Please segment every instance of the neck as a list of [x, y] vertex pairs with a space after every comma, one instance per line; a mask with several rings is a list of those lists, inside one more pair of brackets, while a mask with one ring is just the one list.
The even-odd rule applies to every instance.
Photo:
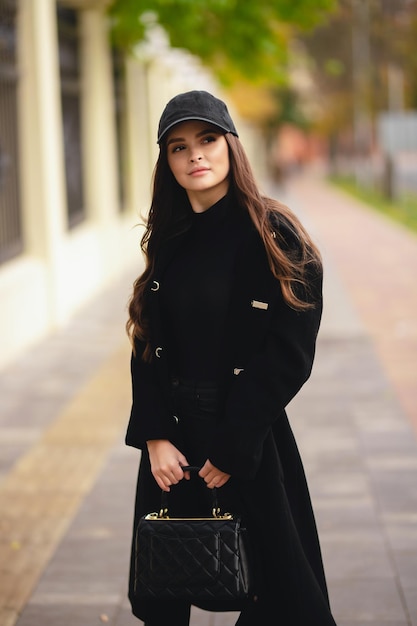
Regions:
[[201, 213], [207, 210], [216, 203], [227, 194], [228, 190], [228, 184], [214, 188], [202, 191], [187, 191], [188, 198], [192, 208], [193, 212], [197, 213]]

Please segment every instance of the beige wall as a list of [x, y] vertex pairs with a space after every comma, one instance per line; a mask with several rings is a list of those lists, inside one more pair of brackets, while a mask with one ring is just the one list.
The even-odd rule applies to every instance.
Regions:
[[6, 364], [27, 347], [49, 332], [65, 325], [77, 309], [131, 264], [137, 263], [137, 233], [131, 229], [137, 220], [132, 206], [120, 214], [117, 193], [115, 120], [113, 107], [112, 72], [105, 18], [100, 8], [80, 11], [82, 87], [83, 154], [86, 209], [86, 220], [71, 230], [67, 230], [65, 182], [56, 21], [54, 0], [20, 0], [18, 28], [20, 82], [18, 96], [22, 210], [25, 244], [24, 254], [0, 267], [0, 367]]

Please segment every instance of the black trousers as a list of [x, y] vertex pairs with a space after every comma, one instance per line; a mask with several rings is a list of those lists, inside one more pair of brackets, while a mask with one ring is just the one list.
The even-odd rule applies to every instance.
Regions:
[[[172, 378], [172, 405], [174, 413], [178, 420], [178, 427], [180, 447], [190, 465], [202, 466], [207, 458], [207, 445], [211, 437], [218, 413], [218, 393], [216, 384], [212, 382], [195, 382]], [[204, 481], [196, 475], [192, 475], [190, 481], [183, 481], [171, 488], [168, 500], [170, 515], [206, 515], [211, 512], [212, 492], [205, 485]], [[189, 626], [191, 605], [187, 601], [175, 600], [168, 600], [163, 602], [159, 601], [149, 604], [145, 626]], [[240, 613], [236, 626], [256, 626], [262, 623], [266, 623], [269, 613], [266, 606], [264, 611], [260, 602], [250, 601]], [[236, 510], [240, 505], [239, 497], [233, 487], [233, 478], [217, 491], [220, 508], [224, 510]]]

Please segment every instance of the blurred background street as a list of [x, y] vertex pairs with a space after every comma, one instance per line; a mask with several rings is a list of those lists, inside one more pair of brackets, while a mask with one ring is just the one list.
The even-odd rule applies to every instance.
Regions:
[[[88, 626], [103, 623], [126, 626], [140, 623], [131, 616], [126, 597], [128, 558], [138, 452], [123, 445], [130, 405], [129, 346], [124, 330], [126, 307], [134, 278], [141, 272], [140, 224], [148, 209], [152, 171], [157, 154], [156, 127], [165, 102], [177, 92], [204, 88], [226, 100], [263, 190], [288, 204], [299, 215], [322, 251], [325, 270], [325, 308], [313, 375], [288, 411], [305, 464], [320, 533], [332, 605], [338, 626], [417, 626], [417, 0], [323, 0], [311, 1], [177, 0], [115, 0], [0, 0], [0, 626]], [[233, 626], [236, 615], [195, 612], [191, 626]]]

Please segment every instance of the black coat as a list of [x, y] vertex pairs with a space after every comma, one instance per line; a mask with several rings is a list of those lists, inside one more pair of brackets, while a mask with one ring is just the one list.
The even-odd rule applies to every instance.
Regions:
[[[223, 401], [221, 417], [210, 442], [208, 458], [215, 466], [230, 474], [246, 513], [256, 543], [262, 571], [261, 593], [272, 611], [277, 611], [284, 626], [335, 626], [330, 611], [320, 549], [312, 507], [302, 464], [287, 417], [285, 408], [310, 376], [322, 309], [321, 291], [322, 279], [321, 268], [316, 266], [309, 268], [311, 289], [308, 297], [316, 306], [304, 311], [297, 311], [287, 305], [283, 298], [280, 284], [270, 270], [261, 237], [252, 226], [248, 226], [236, 257], [232, 291], [224, 339], [219, 378]], [[143, 450], [138, 482], [135, 522], [143, 514], [159, 507], [160, 491], [150, 472], [146, 443], [147, 439], [169, 439], [176, 444], [176, 423], [169, 404], [169, 374], [160, 318], [158, 292], [163, 286], [164, 269], [180, 243], [180, 239], [162, 254], [155, 269], [149, 295], [152, 345], [155, 358], [147, 364], [140, 358], [143, 347], [139, 342], [131, 363], [133, 402], [125, 443]], [[276, 223], [273, 227], [279, 241], [282, 234], [287, 247], [297, 252], [297, 237], [288, 225]], [[144, 610], [130, 591], [130, 597], [134, 614], [143, 619]], [[219, 610], [215, 605], [203, 608]]]

